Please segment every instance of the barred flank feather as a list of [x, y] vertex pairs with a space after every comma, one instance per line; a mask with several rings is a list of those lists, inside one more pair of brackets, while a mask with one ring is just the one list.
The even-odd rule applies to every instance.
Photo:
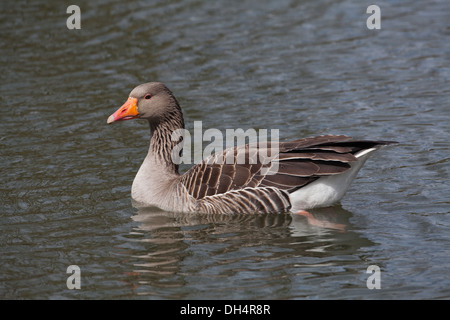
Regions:
[[212, 196], [208, 196], [198, 201], [197, 204], [196, 211], [200, 212], [211, 213], [275, 213], [288, 212], [291, 206], [288, 193], [284, 191], [274, 188], [268, 187], [266, 188], [246, 188], [238, 190], [232, 190], [222, 194], [217, 194]]

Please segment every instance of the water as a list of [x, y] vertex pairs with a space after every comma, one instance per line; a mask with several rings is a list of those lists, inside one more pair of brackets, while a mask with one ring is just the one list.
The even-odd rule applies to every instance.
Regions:
[[[80, 1], [82, 30], [66, 29], [67, 5], [58, 1], [3, 1], [0, 6], [1, 50], [1, 127], [0, 299], [197, 299], [450, 299], [449, 190], [448, 180], [450, 112], [450, 25], [448, 1], [381, 1], [381, 30], [366, 29], [366, 5], [358, 1], [278, 1], [265, 5], [251, 0], [223, 3], [206, 1]], [[325, 134], [345, 134], [358, 138], [396, 140], [401, 143], [378, 152], [366, 164], [343, 200], [335, 207], [313, 210], [314, 218], [341, 226], [336, 228], [316, 226], [303, 216], [282, 215], [232, 216], [185, 215], [132, 208], [130, 197], [131, 182], [148, 149], [148, 129], [145, 121], [129, 121], [107, 127], [105, 119], [123, 103], [133, 87], [147, 81], [163, 81], [172, 89], [183, 107], [187, 128], [192, 130], [194, 121], [203, 120], [203, 129], [252, 128], [279, 128], [282, 140]], [[81, 270], [81, 290], [69, 290], [66, 285], [68, 265], [78, 265]], [[381, 267], [381, 289], [368, 290], [366, 269], [372, 264]]]

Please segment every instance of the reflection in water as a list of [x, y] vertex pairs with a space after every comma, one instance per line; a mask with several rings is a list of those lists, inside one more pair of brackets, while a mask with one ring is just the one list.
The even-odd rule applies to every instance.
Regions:
[[[338, 206], [311, 211], [309, 216], [292, 214], [230, 215], [184, 214], [163, 211], [156, 208], [140, 208], [133, 219], [140, 224], [130, 234], [133, 244], [129, 252], [131, 269], [127, 274], [127, 279], [135, 294], [149, 296], [180, 299], [187, 298], [195, 298], [210, 287], [211, 281], [215, 282], [214, 292], [210, 292], [211, 297], [237, 297], [240, 293], [250, 291], [250, 297], [256, 298], [265, 296], [258, 290], [270, 286], [270, 282], [290, 289], [286, 291], [287, 298], [298, 295], [292, 284], [299, 277], [319, 276], [325, 269], [343, 264], [342, 257], [337, 262], [332, 259], [337, 255], [351, 256], [362, 246], [370, 246], [371, 242], [360, 237], [358, 233], [351, 231], [352, 227], [348, 221], [352, 214]], [[199, 287], [199, 292], [185, 292], [183, 287]], [[342, 229], [324, 228], [318, 221], [327, 226], [345, 226], [346, 232]], [[298, 272], [285, 273], [286, 268], [298, 269]], [[194, 281], [190, 286], [185, 285]], [[216, 283], [223, 282], [222, 286]]]

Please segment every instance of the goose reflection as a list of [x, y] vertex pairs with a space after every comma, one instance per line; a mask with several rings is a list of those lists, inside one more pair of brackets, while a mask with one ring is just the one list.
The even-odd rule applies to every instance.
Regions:
[[[213, 224], [217, 231], [230, 232], [241, 230], [256, 228], [266, 228], [287, 227], [291, 231], [293, 235], [305, 235], [327, 230], [341, 232], [345, 232], [349, 224], [348, 220], [352, 214], [339, 206], [333, 207], [323, 208], [308, 211], [301, 211], [294, 214], [290, 213], [280, 214], [213, 214], [191, 213], [183, 213], [167, 212], [155, 207], [138, 208], [137, 214], [131, 218], [134, 220], [140, 222], [138, 229], [148, 231], [155, 230], [166, 227], [178, 227], [201, 226]], [[188, 227], [186, 233], [190, 233]]]
[[[335, 263], [342, 263], [338, 256], [342, 255], [346, 256], [355, 254], [361, 247], [373, 245], [370, 241], [362, 237], [349, 222], [352, 214], [339, 206], [314, 210], [304, 215], [282, 214], [262, 214], [254, 215], [236, 214], [232, 215], [182, 214], [163, 211], [157, 208], [139, 208], [132, 218], [136, 223], [131, 233], [136, 244], [130, 245], [129, 258], [130, 269], [128, 281], [136, 294], [181, 299], [191, 297], [187, 283], [198, 280], [198, 287], [212, 286], [211, 279], [226, 286], [228, 277], [240, 272], [267, 273], [269, 275], [255, 277], [254, 282], [274, 281], [274, 270], [292, 270], [300, 268], [315, 269]], [[313, 258], [313, 263], [307, 262]], [[266, 285], [262, 283], [253, 285]]]

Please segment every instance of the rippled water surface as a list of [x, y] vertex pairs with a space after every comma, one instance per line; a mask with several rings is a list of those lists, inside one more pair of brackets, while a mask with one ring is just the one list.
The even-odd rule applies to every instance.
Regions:
[[[449, 138], [450, 126], [450, 5], [448, 1], [380, 1], [382, 30], [367, 30], [367, 4], [360, 1], [274, 1], [264, 5], [261, 1], [108, 1], [80, 1], [82, 30], [67, 30], [67, 4], [60, 1], [18, 1], [0, 3], [1, 56], [1, 122], [0, 299], [298, 299], [303, 298], [360, 299], [387, 298], [424, 299], [450, 298]], [[130, 121], [107, 127], [106, 118], [122, 104], [133, 87], [147, 81], [164, 81], [173, 91], [183, 107], [187, 129], [192, 129], [194, 121], [203, 120], [203, 129], [252, 128], [278, 128], [282, 140], [325, 134], [345, 134], [358, 138], [393, 140], [401, 142], [377, 152], [366, 164], [342, 201], [333, 207], [313, 210], [310, 217], [291, 215], [183, 215], [133, 207], [129, 196], [132, 180], [147, 151], [149, 130], [145, 121]], [[78, 265], [81, 270], [81, 290], [69, 290], [66, 285], [68, 265]], [[381, 289], [368, 290], [366, 269], [372, 264], [381, 268]]]

